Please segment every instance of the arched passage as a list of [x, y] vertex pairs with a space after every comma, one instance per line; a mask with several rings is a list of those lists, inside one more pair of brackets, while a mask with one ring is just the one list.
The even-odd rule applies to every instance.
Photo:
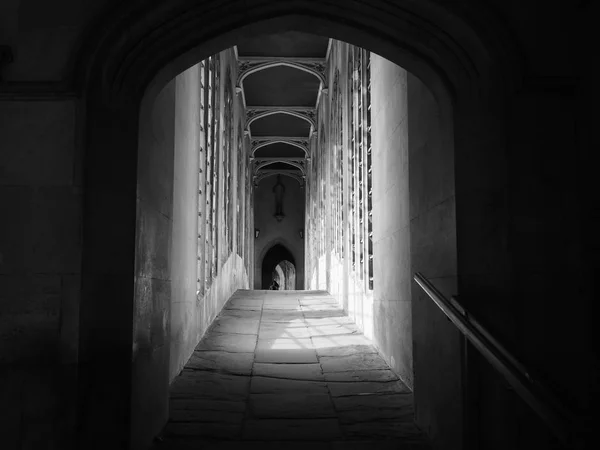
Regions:
[[279, 263], [276, 267], [276, 271], [280, 274], [280, 278], [283, 282], [279, 282], [282, 290], [296, 290], [296, 276], [295, 265], [289, 261], [285, 260]]
[[[295, 266], [295, 259], [289, 250], [281, 244], [274, 244], [265, 254], [262, 261], [261, 273], [262, 275], [262, 289], [269, 289], [273, 279], [273, 273], [281, 262], [288, 261]], [[283, 291], [283, 283], [279, 282], [280, 287]]]
[[[464, 193], [480, 187], [475, 180], [492, 180], [504, 167], [501, 155], [488, 158], [485, 166], [468, 163], [485, 148], [496, 145], [497, 131], [485, 105], [498, 99], [479, 98], [479, 94], [499, 85], [499, 78], [506, 74], [499, 69], [501, 61], [494, 61], [494, 49], [486, 46], [473, 29], [460, 15], [430, 2], [405, 2], [361, 1], [339, 7], [337, 2], [294, 2], [292, 7], [284, 3], [236, 2], [223, 6], [201, 2], [181, 1], [142, 10], [125, 5], [85, 48], [85, 57], [81, 66], [86, 99], [84, 252], [83, 257], [83, 293], [80, 360], [88, 369], [82, 372], [82, 384], [88, 394], [82, 408], [84, 441], [99, 446], [123, 439], [128, 433], [127, 424], [132, 424], [131, 443], [145, 442], [160, 429], [165, 413], [165, 404], [152, 400], [152, 393], [163, 399], [169, 384], [164, 362], [142, 351], [149, 342], [137, 324], [146, 312], [141, 292], [134, 295], [134, 276], [149, 276], [159, 267], [149, 249], [147, 238], [156, 245], [168, 246], [169, 224], [161, 215], [164, 204], [153, 205], [153, 220], [143, 220], [135, 213], [138, 188], [155, 189], [155, 180], [149, 180], [142, 167], [151, 158], [146, 147], [139, 145], [140, 111], [151, 110], [153, 101], [166, 83], [187, 68], [247, 36], [290, 29], [326, 35], [369, 49], [406, 69], [424, 82], [437, 102], [440, 116], [451, 135], [446, 148], [445, 173], [458, 173], [457, 185]], [[468, 236], [471, 243], [481, 234], [474, 220], [458, 230], [459, 236]], [[422, 386], [424, 414], [437, 415], [435, 401], [426, 395], [427, 388]], [[466, 195], [456, 205], [464, 210], [478, 206], [480, 199]], [[460, 256], [465, 267], [476, 260], [482, 246]], [[457, 270], [449, 271], [448, 291], [455, 294]], [[444, 392], [439, 380], [423, 377], [421, 386], [434, 385]], [[165, 376], [151, 379], [144, 375], [157, 366]], [[417, 261], [425, 261], [428, 256], [416, 248]], [[172, 181], [168, 177], [160, 182], [167, 192]], [[452, 371], [460, 373], [459, 357], [452, 365]], [[138, 330], [141, 338], [132, 346], [131, 338]], [[434, 192], [435, 179], [424, 178]], [[136, 274], [136, 262], [148, 271]], [[424, 161], [418, 170], [425, 174], [428, 162]], [[435, 346], [436, 336], [430, 343], [425, 335], [425, 345]], [[443, 438], [446, 432], [441, 424], [437, 431]], [[105, 411], [121, 411], [108, 418]], [[244, 12], [243, 17], [231, 12], [238, 9]], [[111, 386], [110, 393], [102, 386]]]

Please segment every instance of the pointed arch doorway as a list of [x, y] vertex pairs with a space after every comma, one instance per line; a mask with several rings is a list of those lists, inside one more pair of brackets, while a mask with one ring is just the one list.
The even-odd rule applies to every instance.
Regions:
[[296, 262], [291, 252], [286, 247], [281, 244], [275, 244], [264, 255], [261, 269], [262, 289], [269, 289], [274, 279], [279, 284], [279, 290], [290, 290], [297, 289], [296, 282]]

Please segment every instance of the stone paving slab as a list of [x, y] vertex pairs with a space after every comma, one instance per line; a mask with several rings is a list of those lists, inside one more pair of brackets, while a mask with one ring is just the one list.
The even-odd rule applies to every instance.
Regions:
[[361, 422], [350, 424], [342, 424], [341, 428], [348, 439], [356, 437], [362, 438], [366, 437], [372, 439], [400, 439], [409, 441], [411, 440], [422, 440], [424, 435], [414, 423], [401, 421], [387, 421], [377, 420], [379, 421]]
[[290, 327], [283, 325], [266, 324], [262, 323], [258, 331], [259, 339], [270, 339], [285, 338], [289, 339], [304, 338], [310, 338], [309, 329], [305, 326], [295, 326]]
[[171, 386], [170, 393], [171, 399], [183, 398], [187, 399], [202, 398], [207, 398], [223, 400], [241, 401], [245, 401], [248, 395], [250, 386], [250, 377], [232, 375], [206, 371], [197, 371], [186, 369], [182, 374], [175, 379]]
[[388, 370], [366, 370], [358, 371], [336, 372], [329, 372], [324, 374], [325, 380], [328, 382], [348, 382], [379, 381], [392, 381], [399, 380], [399, 378], [392, 370], [386, 369]]
[[222, 317], [229, 316], [251, 319], [259, 321], [263, 310], [257, 310], [235, 309], [222, 310], [221, 315]]
[[330, 450], [430, 450], [431, 448], [430, 444], [420, 439], [415, 440], [411, 438], [410, 439], [398, 440], [381, 440], [377, 441], [371, 440], [353, 440], [332, 442]]
[[263, 307], [263, 311], [288, 311], [303, 312], [303, 311], [300, 305], [296, 302], [295, 304], [265, 304]]
[[271, 322], [282, 323], [291, 323], [300, 321], [304, 322], [304, 314], [300, 311], [293, 311], [271, 310], [264, 310], [261, 319], [261, 323], [264, 324]]
[[257, 335], [253, 334], [246, 335], [242, 334], [221, 333], [213, 332], [208, 332], [203, 338], [194, 350], [199, 351], [209, 350], [210, 351], [222, 351], [234, 353], [251, 353], [255, 351], [257, 340]]
[[254, 353], [236, 353], [220, 351], [194, 351], [185, 368], [197, 370], [213, 370], [221, 372], [243, 375], [250, 375], [252, 371], [252, 367], [254, 362]]
[[328, 347], [316, 349], [319, 357], [333, 357], [348, 356], [360, 354], [377, 354], [377, 350], [371, 345], [348, 345], [346, 346]]
[[[233, 440], [225, 441], [212, 439], [208, 437], [202, 438], [187, 437], [183, 439], [171, 438], [167, 441], [158, 443], [153, 446], [151, 450], [239, 450], [243, 449], [280, 450], [307, 450], [307, 441], [265, 441], [255, 440], [251, 441], [243, 440]], [[334, 444], [329, 441], [310, 441], [310, 450], [332, 450]], [[335, 447], [336, 450], [344, 447]], [[372, 445], [369, 450], [374, 450]], [[382, 449], [387, 450], [387, 446]]]
[[267, 306], [294, 305], [299, 307], [300, 301], [295, 295], [293, 298], [280, 297], [276, 298], [266, 298], [264, 301], [264, 305]]
[[260, 363], [302, 363], [306, 364], [313, 363], [318, 363], [317, 353], [312, 346], [311, 340], [306, 338], [290, 339], [283, 339], [259, 339], [255, 354], [255, 362]]
[[183, 371], [172, 383], [170, 397], [170, 420], [163, 432], [164, 440], [155, 444], [153, 450], [239, 449], [251, 446], [263, 449], [333, 450], [342, 449], [390, 449], [423, 450], [431, 448], [413, 420], [414, 415], [412, 394], [349, 317], [345, 316], [336, 301], [325, 292], [283, 291], [255, 291], [243, 290], [235, 293], [197, 346]]
[[339, 309], [330, 309], [326, 310], [304, 310], [303, 312], [305, 319], [317, 319], [332, 318], [339, 317], [344, 315], [343, 311]]
[[252, 418], [282, 418], [301, 419], [332, 418], [337, 416], [330, 398], [328, 394], [299, 394], [280, 393], [276, 394], [251, 394], [249, 399], [250, 413]]
[[253, 376], [258, 376], [294, 380], [324, 381], [325, 379], [319, 364], [276, 364], [254, 363]]
[[262, 311], [263, 304], [262, 300], [235, 299], [234, 299], [232, 299], [224, 307], [223, 311], [234, 310], [260, 311]]
[[258, 334], [259, 323], [260, 323], [259, 319], [253, 319], [241, 318], [233, 316], [227, 316], [219, 315], [215, 320], [211, 327], [211, 331], [222, 333], [245, 334]]
[[246, 409], [246, 404], [245, 402], [230, 400], [219, 400], [203, 398], [195, 398], [173, 399], [170, 400], [170, 411], [189, 410], [196, 410], [219, 411], [238, 413], [243, 413]]
[[399, 380], [394, 381], [372, 382], [328, 382], [327, 385], [333, 398], [337, 397], [353, 395], [369, 395], [399, 393], [409, 393], [411, 392], [407, 386]]
[[308, 327], [309, 326], [317, 326], [332, 325], [355, 324], [350, 317], [343, 315], [339, 316], [331, 316], [320, 318], [306, 318], [304, 319]]
[[342, 434], [338, 420], [334, 418], [327, 418], [325, 419], [273, 419], [251, 420], [247, 421], [243, 433], [243, 438], [251, 440], [308, 440], [306, 441], [341, 438]]
[[334, 397], [333, 402], [337, 411], [346, 411], [357, 410], [359, 411], [392, 409], [397, 410], [408, 410], [412, 412], [413, 399], [412, 394], [384, 394], [380, 395], [361, 395]]
[[341, 425], [346, 425], [362, 422], [385, 421], [394, 421], [409, 422], [413, 420], [414, 414], [414, 410], [380, 409], [369, 409], [365, 410], [338, 411], [337, 416]]
[[320, 336], [312, 337], [313, 344], [319, 353], [322, 350], [338, 347], [344, 347], [354, 345], [362, 345], [371, 346], [372, 344], [367, 338], [360, 334], [347, 334], [349, 335]]
[[327, 357], [323, 356], [319, 358], [322, 368], [324, 373], [329, 372], [341, 372], [367, 370], [383, 370], [388, 369], [388, 366], [384, 359], [377, 353], [369, 353], [367, 354], [359, 353], [345, 356], [335, 356]]
[[329, 392], [328, 385], [323, 382], [317, 382], [302, 380], [299, 381], [295, 380], [268, 378], [257, 376], [253, 376], [251, 382], [250, 389], [250, 393], [275, 394], [297, 394], [326, 394]]
[[331, 298], [300, 298], [299, 301], [300, 305], [304, 306], [315, 305], [334, 305], [338, 307], [339, 308], [338, 302], [335, 299]]
[[327, 303], [321, 304], [310, 304], [301, 306], [303, 312], [327, 312], [325, 311], [341, 312], [342, 310], [337, 304]]
[[336, 324], [332, 324], [330, 325], [325, 325], [309, 326], [308, 331], [311, 337], [328, 336], [334, 336], [352, 334], [361, 334], [357, 326], [352, 324], [344, 324], [340, 325]]
[[241, 419], [239, 423], [189, 423], [169, 422], [165, 428], [164, 433], [164, 437], [173, 437], [177, 438], [186, 437], [213, 437], [221, 439], [236, 439], [241, 437], [242, 427], [242, 423]]
[[193, 410], [174, 410], [170, 412], [170, 422], [182, 422], [187, 423], [191, 422], [212, 423], [220, 423], [225, 424], [229, 423], [236, 424], [241, 424], [245, 414], [243, 413], [227, 411], [220, 411], [195, 409]]

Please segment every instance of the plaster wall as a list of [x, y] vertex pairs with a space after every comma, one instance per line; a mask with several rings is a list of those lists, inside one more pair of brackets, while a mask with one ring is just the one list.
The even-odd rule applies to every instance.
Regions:
[[304, 289], [304, 239], [300, 237], [300, 231], [304, 231], [305, 192], [298, 182], [290, 177], [282, 176], [281, 181], [285, 188], [285, 193], [283, 199], [283, 210], [285, 217], [279, 223], [274, 216], [275, 212], [275, 198], [272, 189], [276, 182], [277, 177], [269, 177], [261, 181], [254, 191], [254, 227], [260, 230], [259, 237], [254, 240], [254, 289], [265, 289], [269, 287], [262, 287], [262, 261], [267, 251], [274, 245], [278, 243], [287, 248], [294, 257], [296, 268], [296, 289]]

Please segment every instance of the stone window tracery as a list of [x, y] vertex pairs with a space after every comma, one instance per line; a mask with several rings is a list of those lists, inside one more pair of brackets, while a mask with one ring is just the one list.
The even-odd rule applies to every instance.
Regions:
[[372, 199], [371, 120], [370, 71], [370, 53], [358, 47], [351, 47], [348, 69], [350, 93], [350, 112], [349, 116], [350, 136], [350, 145], [349, 166], [352, 177], [350, 193], [350, 204], [349, 213], [352, 261], [353, 270], [366, 285], [369, 290], [373, 289]]

